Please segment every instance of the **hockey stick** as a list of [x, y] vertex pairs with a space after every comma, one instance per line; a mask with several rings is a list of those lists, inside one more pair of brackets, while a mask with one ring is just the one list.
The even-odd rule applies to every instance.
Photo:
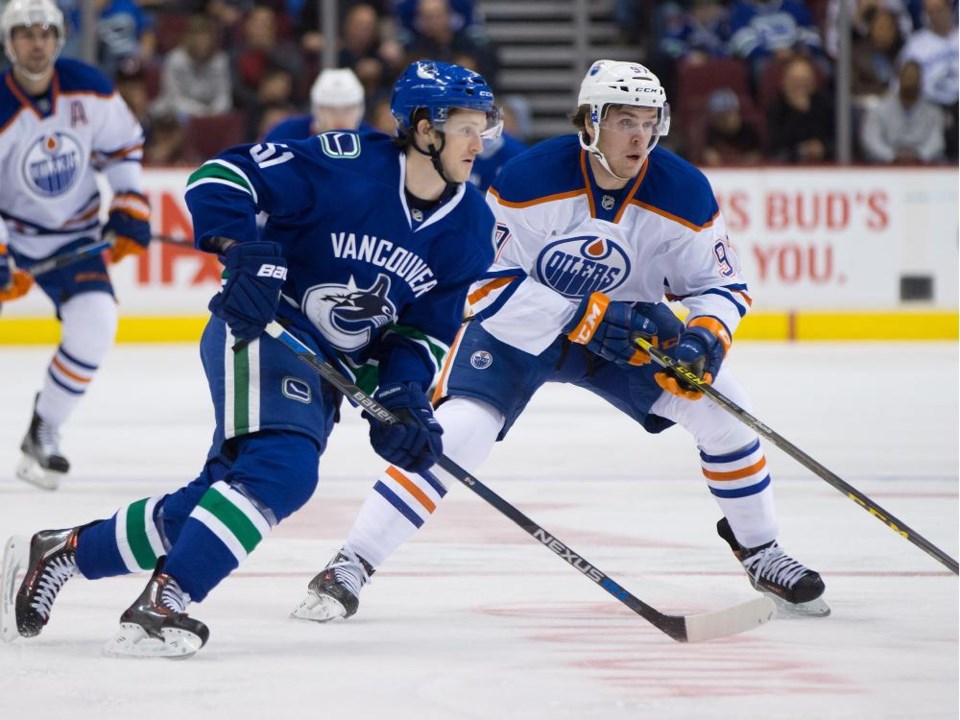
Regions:
[[[588, 578], [667, 635], [679, 642], [698, 642], [740, 633], [762, 625], [773, 617], [775, 609], [773, 602], [764, 596], [719, 611], [690, 615], [668, 615], [659, 611], [637, 598], [568, 546], [524, 514], [445, 455], [441, 455], [437, 464], [541, 543]], [[379, 421], [388, 425], [396, 424], [400, 421], [389, 411], [351, 382], [335, 368], [274, 321], [266, 326], [266, 333], [275, 338], [315, 370], [332, 385]]]
[[31, 265], [23, 269], [34, 277], [70, 265], [88, 257], [96, 255], [111, 247], [113, 242], [102, 240], [82, 246]]
[[958, 562], [876, 503], [732, 401], [698, 376], [655, 347], [641, 336], [635, 342], [658, 363], [676, 377], [699, 390], [718, 405], [792, 457], [822, 479], [845, 495], [900, 535], [927, 553], [954, 573], [958, 575]]

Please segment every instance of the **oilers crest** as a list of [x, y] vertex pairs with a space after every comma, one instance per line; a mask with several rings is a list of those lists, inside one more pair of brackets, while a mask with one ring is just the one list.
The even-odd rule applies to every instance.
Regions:
[[536, 267], [541, 282], [567, 298], [580, 298], [598, 291], [608, 293], [625, 282], [631, 268], [629, 259], [623, 248], [611, 239], [594, 235], [585, 236], [581, 235], [558, 240], [546, 246], [538, 255]]
[[33, 195], [47, 198], [62, 195], [70, 190], [75, 184], [85, 168], [86, 154], [82, 152], [80, 142], [69, 133], [60, 130], [37, 137], [22, 155], [21, 166], [21, 176], [24, 184]]
[[369, 344], [375, 331], [396, 320], [396, 308], [388, 296], [391, 285], [390, 277], [381, 273], [369, 288], [357, 288], [352, 276], [347, 284], [325, 284], [313, 286], [304, 293], [302, 311], [336, 349], [346, 352], [355, 351]]

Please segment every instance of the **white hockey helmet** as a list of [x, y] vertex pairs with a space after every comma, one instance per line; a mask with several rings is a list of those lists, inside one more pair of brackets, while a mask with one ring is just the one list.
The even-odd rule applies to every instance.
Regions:
[[0, 16], [0, 39], [4, 43], [5, 52], [11, 63], [16, 64], [17, 60], [12, 48], [11, 38], [13, 29], [17, 27], [36, 25], [55, 28], [58, 36], [58, 44], [54, 56], [54, 60], [58, 57], [65, 43], [65, 33], [63, 13], [52, 0], [10, 0]]
[[647, 149], [647, 154], [654, 148], [660, 137], [668, 135], [670, 123], [670, 111], [665, 92], [656, 75], [640, 63], [606, 60], [598, 60], [590, 67], [582, 81], [578, 97], [578, 106], [588, 106], [590, 119], [594, 130], [592, 143], [585, 132], [580, 132], [580, 144], [586, 150], [596, 155], [606, 169], [612, 173], [603, 155], [597, 148], [600, 135], [600, 122], [603, 118], [607, 105], [625, 105], [654, 108], [658, 111], [657, 124]]
[[312, 86], [310, 95], [312, 107], [342, 107], [358, 105], [362, 107], [364, 102], [364, 90], [359, 80], [352, 70], [348, 68], [325, 69], [318, 76]]

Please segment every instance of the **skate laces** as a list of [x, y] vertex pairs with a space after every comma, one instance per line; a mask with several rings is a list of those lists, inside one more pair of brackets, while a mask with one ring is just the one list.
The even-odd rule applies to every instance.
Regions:
[[771, 545], [746, 558], [741, 562], [751, 576], [755, 586], [762, 579], [776, 584], [786, 588], [791, 588], [805, 575], [811, 571], [803, 565], [788, 555], [775, 542]]
[[186, 593], [172, 577], [166, 575], [167, 581], [162, 584], [159, 598], [159, 602], [162, 607], [174, 613], [180, 614], [184, 613], [191, 600], [190, 596]]
[[357, 555], [347, 550], [341, 550], [331, 563], [327, 566], [327, 570], [332, 573], [335, 580], [355, 596], [359, 596], [360, 590], [371, 578]]
[[36, 440], [42, 453], [47, 457], [60, 454], [59, 445], [60, 435], [58, 429], [39, 417], [39, 422], [37, 423]]
[[43, 569], [37, 584], [30, 606], [34, 609], [46, 620], [50, 617], [53, 602], [65, 583], [76, 573], [77, 567], [75, 559], [72, 553], [63, 553], [50, 560]]

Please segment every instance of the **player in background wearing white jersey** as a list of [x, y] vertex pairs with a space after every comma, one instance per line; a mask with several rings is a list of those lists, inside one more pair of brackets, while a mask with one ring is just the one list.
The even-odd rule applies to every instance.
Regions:
[[[74, 573], [92, 579], [153, 570], [144, 592], [120, 617], [120, 630], [107, 652], [127, 656], [186, 656], [194, 653], [208, 640], [207, 626], [184, 613], [189, 602], [201, 602], [277, 525], [308, 501], [318, 482], [318, 463], [337, 418], [342, 395], [278, 341], [261, 333], [276, 317], [315, 352], [364, 384], [376, 384], [375, 397], [400, 420], [390, 426], [371, 420], [370, 444], [383, 459], [415, 473], [428, 469], [442, 452], [442, 428], [435, 422], [427, 391], [461, 324], [468, 289], [494, 261], [494, 217], [482, 195], [467, 180], [485, 141], [497, 138], [503, 123], [491, 89], [480, 75], [453, 64], [425, 61], [413, 63], [396, 82], [391, 104], [399, 135], [334, 131], [302, 140], [241, 146], [224, 151], [192, 174], [185, 193], [199, 249], [220, 255], [225, 265], [224, 288], [210, 303], [212, 314], [199, 345], [217, 423], [211, 447], [198, 478], [169, 494], [136, 500], [109, 518], [78, 527], [37, 532], [29, 542], [29, 558], [20, 562], [27, 540], [13, 537], [7, 544], [0, 597], [8, 612], [20, 564], [25, 572], [15, 600], [15, 634], [34, 637], [46, 626], [57, 592]], [[268, 216], [261, 229], [256, 221], [262, 212]]]
[[[598, 60], [583, 78], [574, 122], [579, 134], [547, 140], [507, 164], [486, 197], [498, 221], [498, 256], [490, 271], [470, 292], [473, 318], [466, 324], [445, 363], [435, 397], [436, 416], [444, 429], [444, 454], [473, 473], [544, 382], [568, 382], [595, 393], [654, 434], [678, 423], [695, 437], [707, 486], [724, 514], [717, 528], [743, 565], [756, 589], [770, 594], [785, 613], [813, 616], [828, 615], [820, 576], [785, 553], [779, 545], [769, 472], [757, 433], [660, 370], [633, 342], [637, 334], [649, 339], [743, 407], [750, 407], [744, 389], [723, 364], [734, 331], [751, 303], [715, 197], [705, 177], [690, 164], [656, 144], [669, 129], [669, 107], [658, 79], [642, 65]], [[369, 492], [341, 550], [309, 584], [306, 596], [293, 616], [320, 622], [355, 614], [359, 592], [374, 571], [431, 516], [454, 479], [439, 467], [418, 475], [390, 466]], [[661, 300], [665, 296], [682, 301], [690, 313], [685, 326]]]
[[364, 90], [359, 80], [351, 69], [347, 68], [323, 69], [312, 85], [310, 94], [311, 114], [292, 116], [276, 124], [265, 136], [265, 142], [278, 142], [284, 140], [301, 139], [332, 130], [358, 130], [369, 131], [374, 129], [362, 122], [365, 110]]
[[[10, 0], [0, 17], [0, 34], [12, 66], [0, 79], [0, 303], [13, 301], [29, 292], [34, 279], [28, 272], [32, 264], [92, 242], [101, 236], [114, 239], [106, 259], [113, 263], [130, 254], [142, 252], [150, 241], [149, 206], [141, 186], [142, 128], [101, 71], [78, 61], [57, 58], [65, 41], [63, 15], [51, 0]], [[79, 403], [114, 340], [119, 315], [104, 256], [97, 256], [36, 276], [35, 281], [53, 302], [62, 330], [61, 341], [47, 369], [42, 389], [36, 396], [33, 416], [21, 446], [23, 457], [16, 471], [17, 478], [53, 491], [70, 466], [59, 445], [59, 430]], [[106, 225], [99, 224], [100, 200], [95, 175], [102, 172], [114, 193]]]

